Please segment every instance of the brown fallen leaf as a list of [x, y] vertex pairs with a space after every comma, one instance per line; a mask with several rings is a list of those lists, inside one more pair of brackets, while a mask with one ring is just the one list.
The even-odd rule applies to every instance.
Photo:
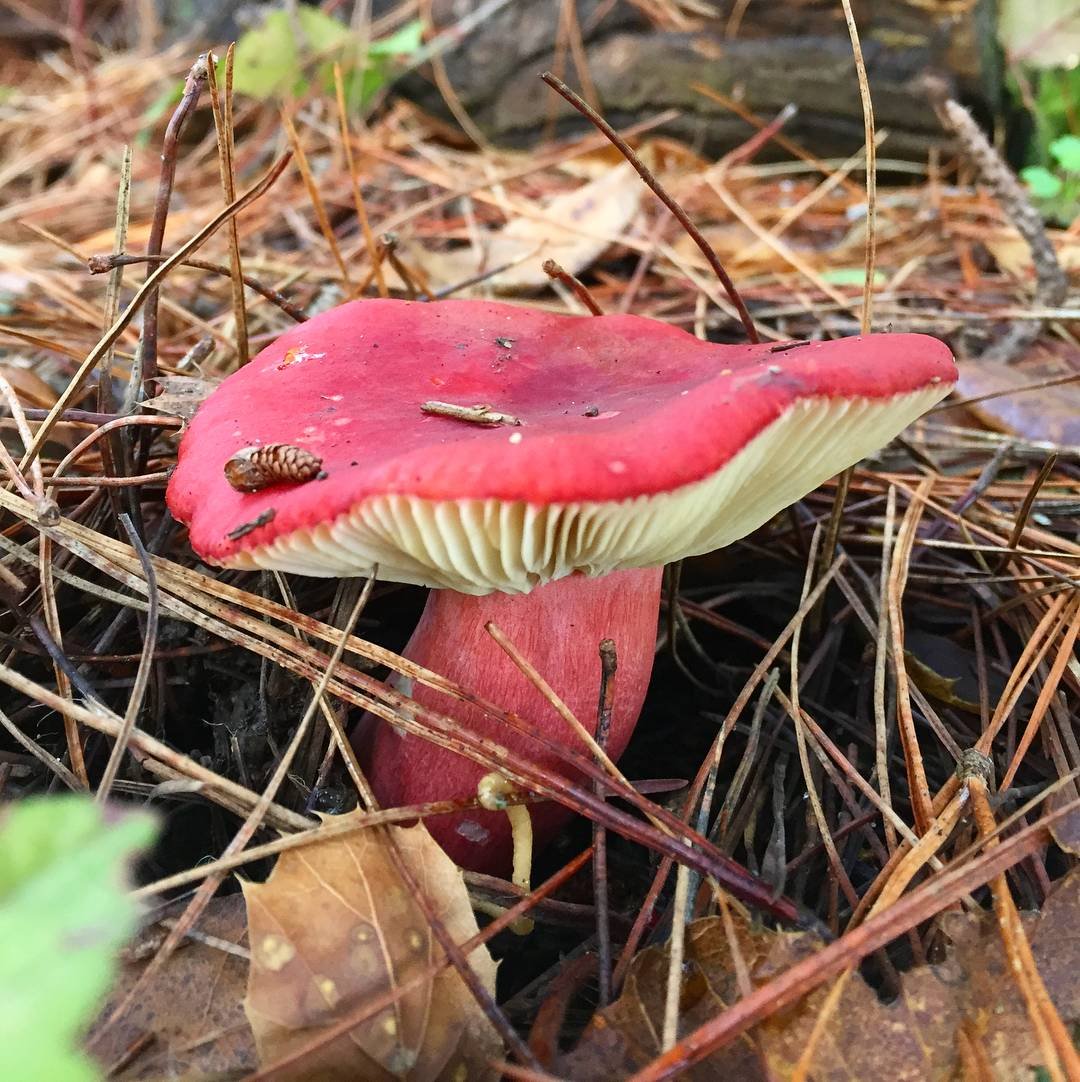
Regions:
[[[252, 958], [246, 1008], [264, 1066], [308, 1044], [323, 1029], [367, 1001], [397, 987], [442, 955], [423, 913], [394, 867], [383, 831], [365, 830], [283, 854], [266, 884], [245, 884]], [[500, 1073], [488, 1064], [502, 1055], [501, 1041], [455, 970], [448, 967], [394, 1003], [275, 1077], [299, 1079], [427, 1082], [444, 1079], [494, 1080]], [[421, 825], [410, 828], [386, 828], [452, 937], [459, 943], [478, 932], [461, 873]], [[476, 949], [468, 959], [486, 987], [493, 992], [496, 967], [485, 947]]]
[[183, 376], [165, 376], [157, 378], [161, 392], [143, 404], [148, 408], [166, 414], [174, 415], [185, 421], [190, 420], [205, 398], [217, 387], [222, 380]]
[[924, 693], [948, 705], [975, 714], [979, 714], [977, 663], [974, 652], [943, 636], [917, 630], [905, 638], [905, 665], [910, 679]]
[[0, 365], [0, 374], [11, 386], [23, 406], [50, 409], [58, 399], [56, 391], [34, 370], [17, 365], [4, 363]]
[[[940, 924], [949, 945], [944, 963], [915, 968], [903, 975], [900, 996], [886, 1004], [858, 974], [850, 980], [816, 1050], [808, 1075], [815, 1082], [835, 1082], [884, 1078], [917, 1082], [959, 1077], [958, 1034], [977, 1041], [997, 1080], [1032, 1078], [1042, 1059], [1022, 997], [1005, 961], [993, 914], [949, 913]], [[633, 1073], [658, 1054], [668, 970], [667, 949], [649, 948], [634, 958], [620, 999], [596, 1015], [575, 1051], [563, 1057], [557, 1072], [578, 1082], [609, 1082]], [[681, 1076], [694, 1082], [751, 1082], [789, 1078], [804, 1051], [828, 990], [826, 986], [765, 1022]], [[1058, 885], [1041, 912], [1025, 922], [1034, 955], [1047, 990], [1067, 1025], [1080, 1020], [1080, 984], [1075, 977], [1080, 960], [1080, 875], [1073, 873]], [[685, 1034], [739, 999], [736, 971], [721, 917], [707, 917], [688, 925], [678, 1033]], [[778, 932], [751, 925], [744, 913], [735, 912], [736, 939], [751, 983], [756, 988], [821, 946], [810, 934]]]
[[[501, 293], [529, 292], [547, 288], [551, 281], [541, 268], [545, 259], [553, 259], [574, 276], [587, 269], [634, 220], [645, 187], [629, 163], [622, 163], [576, 189], [555, 197], [537, 209], [536, 216], [521, 216], [510, 220], [500, 229], [481, 236], [479, 253], [475, 247], [463, 247], [444, 252], [428, 251], [412, 245], [404, 251], [405, 263], [419, 265], [433, 288], [455, 284], [486, 270], [521, 261], [486, 280], [485, 285]], [[395, 284], [395, 274], [387, 267], [390, 283]]]
[[[1032, 263], [1030, 246], [1015, 229], [1004, 228], [996, 231], [988, 231], [981, 233], [979, 238], [989, 251], [1003, 271], [1023, 281], [1032, 276]], [[1048, 235], [1056, 250], [1062, 269], [1069, 273], [1080, 270], [1080, 239], [1067, 233], [1049, 230]]]
[[[91, 1052], [113, 1080], [124, 1082], [224, 1075], [230, 1072], [250, 1072], [256, 1065], [255, 1043], [242, 1006], [247, 977], [246, 944], [246, 916], [242, 897], [235, 895], [213, 899], [197, 926], [198, 934], [241, 946], [240, 954], [233, 954], [211, 940], [186, 939], [125, 1015], [96, 1040], [93, 1028], [90, 1037]], [[98, 1021], [108, 1018], [114, 1006], [122, 1001], [166, 935], [159, 922], [147, 928], [124, 953], [119, 978]]]
[[970, 407], [977, 417], [990, 427], [1034, 441], [1047, 441], [1066, 446], [1080, 446], [1080, 381], [1036, 389], [1024, 389], [1041, 382], [1080, 374], [1080, 359], [1075, 354], [1062, 356], [1041, 345], [1018, 363], [1008, 364], [971, 361], [961, 363], [958, 396], [963, 399], [992, 394], [1001, 396], [977, 403]]
[[[1080, 856], [1080, 808], [1076, 808], [1053, 821], [1050, 829], [1051, 834], [1058, 846], [1074, 856]], [[1074, 802], [1080, 795], [1080, 784], [1074, 779], [1067, 783], [1057, 792], [1051, 795], [1048, 801], [1048, 808], [1055, 811], [1067, 804]]]

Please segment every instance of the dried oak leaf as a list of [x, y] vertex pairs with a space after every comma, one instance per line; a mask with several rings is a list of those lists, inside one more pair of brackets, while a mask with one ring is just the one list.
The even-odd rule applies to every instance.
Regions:
[[[887, 1078], [892, 1082], [931, 1082], [959, 1077], [958, 1034], [978, 1042], [997, 1079], [1031, 1079], [1042, 1058], [1021, 996], [1004, 957], [993, 915], [946, 914], [941, 927], [949, 943], [946, 962], [916, 968], [903, 975], [900, 996], [886, 1004], [858, 974], [851, 978], [817, 1048], [808, 1075], [816, 1082], [849, 1082]], [[578, 1082], [608, 1082], [631, 1074], [659, 1054], [668, 968], [667, 949], [649, 948], [634, 958], [620, 999], [596, 1015], [576, 1049], [562, 1058], [557, 1072]], [[679, 1077], [696, 1082], [753, 1082], [789, 1078], [803, 1053], [829, 987], [822, 987], [795, 1005], [780, 1012]], [[1041, 912], [1025, 920], [1036, 962], [1050, 995], [1067, 1025], [1080, 1020], [1080, 984], [1075, 977], [1080, 959], [1080, 875], [1073, 873], [1058, 885]], [[678, 1034], [686, 1034], [739, 999], [736, 969], [721, 918], [711, 916], [688, 925]], [[808, 934], [777, 932], [752, 925], [745, 914], [735, 913], [736, 938], [751, 984], [756, 988], [820, 947], [820, 941]]]
[[[372, 999], [398, 987], [443, 955], [421, 909], [394, 866], [386, 838], [388, 833], [452, 938], [460, 944], [478, 931], [461, 873], [421, 825], [406, 829], [364, 830], [283, 854], [265, 884], [245, 884], [252, 960], [245, 1007], [264, 1066], [311, 1043], [320, 1032]], [[495, 1079], [499, 1072], [488, 1064], [502, 1055], [501, 1041], [456, 971], [449, 966], [396, 1001], [274, 1077], [368, 1082]], [[481, 946], [468, 959], [487, 989], [494, 991], [496, 964]]]
[[[522, 261], [487, 279], [484, 285], [502, 293], [530, 292], [546, 288], [551, 281], [541, 268], [545, 259], [553, 259], [572, 275], [587, 269], [633, 221], [645, 187], [628, 163], [622, 163], [576, 189], [552, 198], [532, 215], [512, 218], [500, 229], [483, 234], [478, 243], [480, 253], [472, 246], [442, 252], [410, 247], [405, 253], [407, 263], [416, 262], [433, 286], [451, 285], [484, 271], [518, 260]], [[392, 268], [387, 268], [388, 277], [394, 282]]]
[[1001, 396], [976, 403], [970, 408], [977, 418], [989, 427], [1035, 441], [1045, 441], [1068, 446], [1080, 446], [1080, 382], [1063, 383], [1044, 388], [1029, 389], [1042, 382], [1080, 374], [1080, 365], [1069, 350], [1041, 344], [1014, 364], [968, 360], [960, 364], [959, 397], [964, 398], [993, 394]]
[[[121, 1019], [97, 1037], [92, 1029], [89, 1044], [94, 1057], [106, 1070], [120, 1064], [119, 1071], [109, 1071], [109, 1078], [122, 1082], [223, 1076], [232, 1072], [249, 1073], [256, 1065], [255, 1043], [242, 1007], [248, 971], [245, 953], [246, 916], [242, 897], [236, 895], [213, 899], [195, 929], [201, 935], [242, 947], [236, 955], [210, 940], [187, 939], [173, 954]], [[160, 923], [148, 926], [122, 956], [120, 974], [109, 1001], [99, 1016], [99, 1024], [110, 1016], [113, 1008], [122, 1001], [166, 935]]]
[[183, 376], [165, 376], [157, 378], [161, 392], [144, 403], [147, 408], [166, 414], [170, 414], [187, 421], [191, 419], [200, 405], [216, 388], [222, 380]]

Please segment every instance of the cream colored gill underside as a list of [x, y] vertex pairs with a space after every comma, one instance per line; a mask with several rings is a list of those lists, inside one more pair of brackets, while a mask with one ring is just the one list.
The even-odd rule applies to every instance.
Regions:
[[653, 566], [720, 548], [744, 536], [827, 479], [878, 449], [943, 396], [949, 388], [935, 386], [891, 399], [812, 399], [799, 401], [715, 473], [672, 491], [618, 501], [537, 505], [488, 499], [434, 501], [402, 495], [372, 497], [333, 522], [306, 529], [230, 558], [230, 566], [331, 577], [367, 574], [376, 563], [380, 579], [447, 588], [470, 594], [527, 592], [539, 584], [577, 572], [595, 575], [626, 568]]

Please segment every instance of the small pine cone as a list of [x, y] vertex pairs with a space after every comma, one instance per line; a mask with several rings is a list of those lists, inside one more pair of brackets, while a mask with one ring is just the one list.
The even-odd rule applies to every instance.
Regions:
[[225, 464], [224, 471], [228, 483], [238, 491], [252, 492], [261, 490], [275, 484], [299, 484], [318, 478], [321, 473], [322, 460], [309, 451], [289, 444], [269, 444], [243, 448], [235, 453]]

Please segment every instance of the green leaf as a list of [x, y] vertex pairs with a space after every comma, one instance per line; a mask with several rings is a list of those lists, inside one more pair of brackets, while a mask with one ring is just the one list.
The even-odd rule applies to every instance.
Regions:
[[1050, 200], [1055, 198], [1061, 193], [1063, 186], [1062, 179], [1042, 166], [1030, 166], [1021, 170], [1020, 176], [1036, 198], [1044, 200]]
[[1049, 153], [1066, 172], [1080, 173], [1080, 136], [1065, 134], [1052, 141], [1049, 146]]
[[316, 85], [329, 94], [334, 93], [333, 64], [339, 62], [344, 71], [347, 101], [355, 108], [389, 80], [394, 58], [414, 52], [421, 45], [423, 27], [420, 19], [409, 22], [388, 37], [369, 43], [364, 68], [359, 70], [360, 55], [356, 40], [349, 27], [314, 7], [300, 6], [292, 13], [282, 10], [270, 12], [260, 26], [245, 33], [236, 45], [234, 61], [234, 87], [237, 92], [261, 99], [304, 93], [313, 74]]
[[279, 10], [268, 14], [262, 26], [247, 31], [237, 43], [234, 54], [233, 86], [236, 92], [263, 99], [292, 90], [300, 73], [300, 59], [297, 41], [287, 11]]
[[124, 868], [136, 851], [150, 845], [157, 830], [152, 816], [104, 809], [82, 796], [26, 799], [10, 806], [0, 823], [0, 1077], [7, 1082], [46, 1079], [50, 1082], [81, 1082], [99, 1076], [93, 1064], [77, 1049], [78, 1039], [112, 980], [116, 951], [136, 926], [137, 908], [127, 897]]
[[394, 56], [407, 55], [416, 51], [422, 43], [423, 25], [422, 20], [414, 20], [405, 24], [391, 35], [374, 42], [370, 43], [368, 51], [371, 56]]
[[297, 20], [304, 39], [303, 44], [304, 52], [311, 56], [322, 56], [334, 50], [342, 48], [354, 40], [351, 30], [345, 25], [314, 7], [302, 6], [296, 9]]
[[[865, 269], [861, 267], [852, 267], [850, 268], [834, 268], [825, 270], [821, 274], [822, 279], [830, 284], [844, 286], [848, 285], [857, 286], [864, 285], [866, 276]], [[885, 275], [880, 271], [875, 271], [874, 278], [874, 286], [884, 286], [887, 280]]]

